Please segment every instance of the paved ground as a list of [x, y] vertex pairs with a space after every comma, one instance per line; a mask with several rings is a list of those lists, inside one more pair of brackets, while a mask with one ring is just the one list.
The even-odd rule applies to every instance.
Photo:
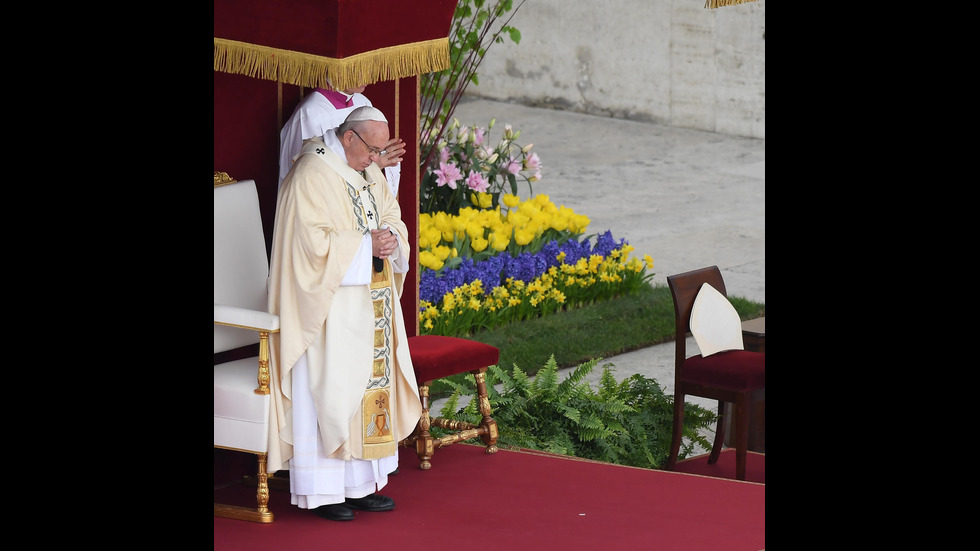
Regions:
[[[519, 144], [533, 143], [543, 165], [542, 180], [534, 184], [534, 193], [548, 195], [552, 202], [591, 217], [588, 234], [610, 230], [615, 239], [624, 238], [635, 247], [634, 256], [650, 255], [654, 260], [654, 284], [667, 284], [665, 276], [711, 265], [719, 265], [729, 294], [765, 303], [765, 140], [747, 138], [484, 100], [468, 99], [460, 103], [454, 114], [461, 124], [487, 126], [491, 118], [497, 118], [490, 140], [500, 141], [505, 123], [520, 131]], [[668, 393], [673, 393], [673, 345], [664, 344], [608, 358], [598, 364], [611, 363], [617, 380], [638, 373], [658, 381]], [[717, 401], [692, 399], [708, 408], [717, 408]], [[687, 349], [698, 350], [692, 337]], [[593, 387], [602, 371], [593, 372]]]

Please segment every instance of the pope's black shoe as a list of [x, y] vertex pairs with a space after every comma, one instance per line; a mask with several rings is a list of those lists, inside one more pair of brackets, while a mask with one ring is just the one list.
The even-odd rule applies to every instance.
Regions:
[[352, 510], [343, 503], [336, 503], [317, 507], [314, 511], [317, 515], [328, 520], [341, 521], [353, 520], [355, 518]]
[[395, 506], [394, 500], [389, 497], [376, 494], [370, 494], [361, 498], [346, 498], [345, 505], [350, 508], [365, 511], [377, 512], [393, 510]]

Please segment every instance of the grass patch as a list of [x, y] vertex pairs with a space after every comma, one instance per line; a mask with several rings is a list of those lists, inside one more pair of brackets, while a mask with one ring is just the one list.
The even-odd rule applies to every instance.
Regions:
[[[553, 353], [558, 368], [571, 368], [596, 358], [606, 358], [654, 345], [672, 341], [674, 337], [674, 310], [669, 288], [664, 283], [653, 286], [645, 286], [637, 293], [602, 301], [575, 309], [480, 332], [465, 338], [495, 346], [500, 350], [500, 367], [509, 372], [515, 364], [531, 377], [547, 364]], [[729, 297], [742, 321], [765, 316], [765, 305], [739, 297]], [[431, 390], [433, 399], [449, 395], [449, 387], [436, 381]]]

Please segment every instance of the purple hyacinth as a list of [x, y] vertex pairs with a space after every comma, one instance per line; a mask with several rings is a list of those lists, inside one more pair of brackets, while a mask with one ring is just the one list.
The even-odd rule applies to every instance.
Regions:
[[543, 274], [551, 267], [561, 264], [557, 258], [560, 252], [565, 252], [564, 264], [573, 265], [583, 258], [588, 258], [594, 254], [606, 257], [614, 250], [620, 248], [628, 242], [624, 239], [614, 240], [610, 230], [597, 236], [595, 245], [591, 247], [589, 238], [581, 242], [571, 239], [559, 245], [557, 241], [548, 242], [537, 254], [525, 252], [516, 257], [503, 253], [481, 261], [475, 261], [471, 258], [463, 258], [459, 264], [452, 269], [445, 270], [437, 277], [433, 270], [422, 270], [420, 281], [420, 299], [437, 305], [446, 294], [463, 285], [471, 283], [478, 279], [483, 283], [484, 292], [488, 294], [496, 287], [504, 284], [507, 278], [529, 282]]

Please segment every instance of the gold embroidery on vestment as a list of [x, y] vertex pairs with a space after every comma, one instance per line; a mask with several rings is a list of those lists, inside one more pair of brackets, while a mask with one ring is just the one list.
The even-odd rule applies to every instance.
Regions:
[[390, 400], [389, 392], [387, 388], [366, 393], [363, 402], [362, 416], [364, 445], [364, 459], [372, 459], [389, 456], [396, 451], [394, 437], [392, 432]]
[[373, 273], [370, 294], [375, 317], [374, 324], [375, 329], [372, 373], [363, 396], [360, 420], [362, 436], [362, 455], [364, 459], [374, 459], [390, 456], [397, 452], [393, 431], [391, 414], [392, 408], [390, 391], [392, 383], [393, 352], [392, 327], [394, 296], [390, 283], [390, 262], [386, 260], [384, 271]]
[[384, 267], [382, 272], [372, 272], [371, 289], [379, 289], [387, 287], [391, 284], [391, 273], [390, 262], [388, 259], [384, 259]]

